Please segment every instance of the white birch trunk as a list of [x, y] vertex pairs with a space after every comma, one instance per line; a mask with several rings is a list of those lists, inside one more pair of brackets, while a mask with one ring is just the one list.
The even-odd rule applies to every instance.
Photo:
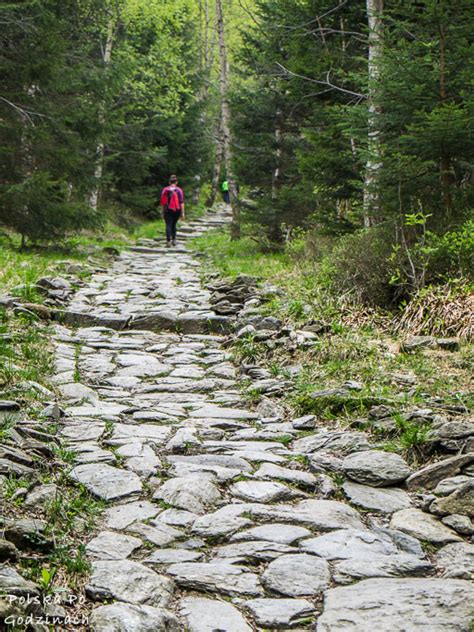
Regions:
[[[104, 144], [101, 140], [96, 147], [96, 158], [94, 172], [94, 185], [89, 198], [89, 206], [95, 211], [97, 210], [99, 198], [101, 182], [104, 168]], [[106, 44], [103, 54], [103, 59], [105, 67], [107, 68], [111, 61], [115, 21], [112, 17], [108, 23]], [[105, 124], [105, 114], [103, 105], [101, 105], [99, 113], [99, 118], [100, 128]]]
[[219, 84], [221, 103], [222, 136], [224, 165], [226, 170], [227, 179], [229, 183], [230, 202], [232, 214], [231, 235], [234, 240], [240, 238], [240, 211], [239, 207], [236, 183], [232, 168], [232, 156], [230, 122], [230, 109], [228, 97], [228, 90], [229, 86], [228, 73], [227, 52], [225, 34], [224, 19], [222, 7], [222, 0], [216, 0], [216, 14], [219, 45], [220, 74], [219, 79]]
[[379, 87], [378, 83], [380, 75], [380, 63], [383, 46], [383, 14], [384, 4], [383, 0], [366, 0], [369, 31], [368, 74], [368, 155], [366, 164], [363, 201], [364, 223], [366, 227], [373, 225], [380, 216], [380, 196], [379, 183], [381, 170], [383, 165], [382, 158], [380, 121], [380, 106], [378, 96]]

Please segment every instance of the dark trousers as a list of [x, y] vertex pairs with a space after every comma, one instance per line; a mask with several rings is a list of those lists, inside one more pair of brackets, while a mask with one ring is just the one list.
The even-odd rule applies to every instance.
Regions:
[[181, 215], [180, 211], [165, 211], [164, 216], [165, 221], [166, 225], [166, 237], [167, 241], [175, 240], [176, 238], [177, 227], [177, 223]]
[[224, 191], [222, 192], [223, 196], [223, 199], [226, 204], [230, 204], [230, 192], [228, 191]]

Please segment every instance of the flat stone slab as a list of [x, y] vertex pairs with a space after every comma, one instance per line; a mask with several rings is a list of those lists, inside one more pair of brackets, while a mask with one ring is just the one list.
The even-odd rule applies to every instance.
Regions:
[[220, 491], [214, 483], [214, 476], [204, 473], [202, 474], [196, 474], [183, 477], [170, 479], [158, 488], [154, 495], [154, 499], [161, 499], [173, 506], [182, 509], [198, 514], [204, 514], [207, 508], [218, 502], [221, 498]]
[[411, 474], [411, 469], [402, 457], [394, 453], [372, 450], [367, 450], [362, 452], [358, 452], [351, 454], [345, 458], [342, 465], [344, 473], [350, 478], [359, 483], [380, 487], [394, 485], [403, 481]]
[[474, 580], [474, 545], [466, 542], [457, 542], [445, 546], [438, 551], [436, 555], [436, 563], [443, 573], [443, 577], [450, 578], [456, 578]]
[[234, 495], [250, 502], [255, 502], [268, 503], [287, 499], [294, 495], [293, 491], [285, 485], [276, 482], [256, 481], [240, 481], [230, 486], [229, 491]]
[[296, 452], [307, 454], [322, 451], [342, 455], [363, 450], [367, 450], [371, 447], [367, 436], [364, 432], [334, 431], [320, 431], [297, 440], [293, 442], [292, 449]]
[[148, 542], [160, 547], [169, 545], [177, 539], [183, 536], [182, 532], [170, 526], [163, 523], [155, 522], [156, 526], [138, 522], [126, 527], [129, 532], [139, 536]]
[[70, 473], [70, 477], [83, 485], [93, 494], [105, 500], [113, 500], [122, 498], [142, 492], [142, 484], [139, 478], [135, 473], [116, 468], [106, 464], [98, 464], [95, 463], [76, 466]]
[[294, 470], [286, 468], [270, 463], [263, 463], [260, 467], [254, 474], [255, 478], [271, 480], [277, 479], [287, 481], [303, 487], [313, 487], [317, 484], [317, 479], [312, 473], [300, 470]]
[[125, 529], [134, 522], [156, 517], [160, 511], [160, 508], [148, 501], [135, 501], [128, 503], [114, 506], [109, 508], [104, 512], [105, 524], [108, 528], [120, 530]]
[[186, 629], [190, 632], [216, 632], [217, 630], [228, 632], [252, 632], [252, 629], [238, 609], [230, 603], [213, 599], [194, 597], [187, 597], [181, 600], [179, 607], [181, 615], [186, 623]]
[[171, 565], [166, 571], [175, 578], [178, 585], [187, 588], [210, 591], [212, 590], [233, 596], [247, 595], [258, 596], [263, 592], [257, 575], [242, 566], [234, 565], [225, 561], [219, 561], [208, 563], [183, 563]]
[[94, 600], [99, 601], [113, 599], [139, 605], [143, 604], [158, 607], [166, 607], [172, 598], [174, 587], [173, 581], [166, 577], [159, 575], [152, 570], [137, 562], [126, 560], [118, 561], [101, 561], [93, 563], [91, 576], [85, 592]]
[[244, 601], [244, 605], [251, 613], [255, 619], [256, 623], [261, 626], [279, 628], [290, 628], [298, 625], [314, 615], [315, 611], [313, 605], [305, 599], [284, 599], [261, 598]]
[[37, 585], [31, 581], [26, 579], [19, 574], [15, 568], [3, 566], [0, 569], [0, 593], [7, 595], [14, 595], [18, 597], [26, 597], [30, 596], [32, 598], [38, 597], [39, 593], [39, 590]]
[[391, 528], [401, 531], [419, 539], [438, 544], [444, 544], [461, 540], [461, 539], [455, 532], [444, 525], [435, 517], [418, 509], [412, 508], [401, 510], [393, 514], [390, 525]]
[[294, 525], [273, 523], [275, 524], [267, 524], [251, 528], [234, 534], [229, 541], [256, 540], [263, 540], [285, 544], [292, 544], [303, 538], [310, 537], [313, 533], [306, 528]]
[[289, 597], [310, 596], [315, 596], [321, 593], [328, 587], [330, 580], [330, 572], [328, 563], [324, 560], [308, 554], [290, 554], [279, 557], [270, 563], [261, 578], [264, 586], [270, 590]]
[[175, 616], [169, 611], [159, 608], [143, 605], [140, 606], [122, 603], [115, 603], [108, 605], [98, 607], [92, 611], [89, 622], [92, 632], [180, 632], [181, 627]]
[[117, 423], [114, 426], [111, 438], [107, 440], [107, 444], [112, 445], [120, 445], [129, 444], [133, 442], [145, 442], [152, 443], [159, 446], [163, 445], [169, 438], [172, 432], [172, 428], [168, 426], [163, 426], [152, 424], [131, 424]]
[[215, 559], [225, 559], [240, 563], [253, 563], [263, 561], [271, 561], [285, 554], [298, 553], [298, 548], [280, 543], [261, 540], [257, 541], [246, 541], [234, 543], [220, 547], [215, 550]]
[[118, 560], [127, 558], [131, 553], [142, 545], [142, 541], [137, 538], [114, 532], [108, 531], [101, 532], [87, 544], [86, 549], [87, 554], [97, 559], [104, 560]]
[[260, 518], [307, 525], [322, 531], [328, 531], [336, 529], [347, 528], [363, 529], [364, 526], [357, 511], [351, 507], [341, 502], [329, 500], [314, 500], [304, 500], [294, 505], [262, 505], [258, 507], [252, 507], [251, 512], [256, 518]]
[[340, 587], [328, 590], [325, 595], [323, 612], [318, 619], [316, 631], [323, 632], [365, 632], [372, 630], [379, 632], [399, 631], [420, 632], [460, 632], [469, 629], [474, 613], [474, 587], [471, 582], [460, 580], [412, 578], [396, 579], [384, 579], [378, 578], [361, 581], [346, 587]]
[[406, 481], [407, 490], [415, 490], [420, 488], [433, 489], [442, 480], [448, 477], [452, 477], [460, 473], [462, 468], [474, 462], [474, 453], [469, 453], [448, 458], [428, 465], [410, 475]]
[[343, 487], [343, 491], [352, 503], [363, 508], [383, 513], [391, 513], [411, 506], [411, 501], [409, 496], [403, 489], [387, 487], [382, 488], [363, 485], [349, 480], [344, 482]]
[[227, 408], [218, 406], [211, 404], [206, 404], [200, 407], [191, 409], [189, 413], [190, 417], [206, 419], [240, 419], [245, 420], [256, 419], [258, 418], [258, 414], [250, 412], [249, 411], [235, 408]]
[[202, 553], [197, 552], [184, 549], [168, 548], [169, 549], [163, 548], [153, 552], [148, 558], [143, 560], [143, 563], [152, 566], [157, 566], [174, 564], [188, 562], [194, 562], [199, 560], [203, 557]]

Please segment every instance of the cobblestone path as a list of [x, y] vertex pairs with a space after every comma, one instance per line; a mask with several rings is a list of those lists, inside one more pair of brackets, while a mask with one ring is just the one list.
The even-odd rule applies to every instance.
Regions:
[[[96, 274], [71, 302], [65, 324], [56, 326], [56, 381], [61, 391], [67, 416], [62, 420], [61, 437], [77, 457], [70, 476], [108, 504], [99, 529], [86, 544], [92, 567], [86, 591], [93, 605], [90, 626], [94, 631], [156, 632], [162, 630], [204, 632], [279, 629], [315, 629], [319, 632], [469, 631], [474, 591], [462, 568], [463, 560], [473, 563], [469, 545], [438, 519], [416, 509], [408, 492], [395, 485], [407, 477], [406, 465], [400, 457], [369, 450], [364, 433], [309, 431], [306, 419], [275, 421], [246, 408], [239, 390], [239, 377], [223, 344], [227, 320], [212, 313], [208, 293], [200, 284], [200, 264], [183, 246], [168, 250], [150, 242], [122, 253], [109, 272]], [[344, 461], [344, 469], [367, 474], [365, 482], [345, 481], [346, 492], [352, 504], [337, 491], [334, 483], [314, 457], [318, 440], [326, 445], [325, 460], [356, 452], [353, 463]], [[426, 558], [421, 542], [426, 540], [444, 545], [435, 557]], [[207, 220], [188, 224], [187, 235], [201, 233]], [[209, 225], [220, 225], [227, 217], [217, 214]], [[371, 454], [371, 462], [356, 462], [359, 454]]]

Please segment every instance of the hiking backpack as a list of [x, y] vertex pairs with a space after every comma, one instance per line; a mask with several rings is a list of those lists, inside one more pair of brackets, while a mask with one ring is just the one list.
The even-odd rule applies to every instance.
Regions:
[[169, 187], [166, 193], [167, 197], [166, 207], [165, 205], [165, 210], [170, 211], [176, 212], [181, 210], [181, 205], [178, 190], [175, 186], [174, 188]]

